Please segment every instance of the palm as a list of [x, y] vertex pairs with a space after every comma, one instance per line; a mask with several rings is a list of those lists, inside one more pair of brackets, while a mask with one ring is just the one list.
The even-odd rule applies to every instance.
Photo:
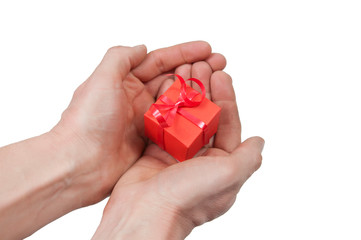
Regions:
[[[153, 99], [147, 91], [144, 91], [145, 86], [140, 79], [128, 74], [121, 82], [120, 86], [115, 88], [113, 84], [102, 86], [96, 86], [98, 82], [92, 81], [92, 77], [76, 91], [69, 109], [71, 117], [75, 119], [79, 135], [85, 135], [85, 138], [92, 147], [101, 148], [102, 153], [115, 159], [120, 159], [124, 164], [121, 166], [127, 166], [139, 157], [144, 147], [144, 140], [141, 132], [141, 121], [139, 121], [140, 116], [152, 103]], [[74, 109], [78, 105], [83, 107], [75, 113]]]

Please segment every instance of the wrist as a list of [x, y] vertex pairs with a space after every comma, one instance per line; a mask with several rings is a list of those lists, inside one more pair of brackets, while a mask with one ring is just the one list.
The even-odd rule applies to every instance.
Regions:
[[99, 172], [97, 171], [98, 167], [93, 165], [96, 161], [93, 160], [99, 158], [100, 154], [97, 148], [93, 148], [86, 143], [80, 138], [70, 131], [57, 125], [56, 127], [46, 134], [57, 158], [62, 164], [68, 166], [66, 174], [64, 177], [64, 183], [67, 187], [67, 193], [71, 196], [75, 204], [74, 209], [84, 207], [93, 204], [102, 200], [106, 195], [103, 190], [102, 181], [98, 181], [101, 177]]
[[151, 200], [144, 196], [140, 196], [132, 197], [132, 200], [128, 201], [124, 199], [114, 199], [112, 195], [104, 211], [102, 220], [92, 240], [101, 239], [139, 239], [174, 240], [183, 239], [191, 232], [194, 227], [194, 224], [180, 215], [178, 211], [169, 208], [159, 203], [153, 204]]

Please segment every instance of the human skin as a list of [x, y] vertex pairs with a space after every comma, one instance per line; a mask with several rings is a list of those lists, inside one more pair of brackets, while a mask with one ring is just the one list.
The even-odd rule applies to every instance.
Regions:
[[174, 72], [179, 67], [202, 61], [208, 64], [215, 71], [223, 69], [225, 65], [225, 58], [219, 54], [212, 54], [210, 44], [199, 41], [182, 44], [148, 53], [145, 46], [132, 47], [114, 47], [108, 50], [102, 61], [91, 76], [75, 91], [72, 101], [62, 115], [60, 122], [50, 131], [39, 136], [24, 141], [0, 148], [0, 233], [1, 239], [22, 239], [31, 234], [46, 224], [75, 209], [96, 203], [108, 196], [119, 179], [140, 157], [146, 145], [143, 126], [143, 114], [154, 101], [154, 94], [162, 87], [168, 73]]
[[[203, 62], [193, 64], [192, 68], [186, 66], [178, 69], [177, 73], [185, 77], [194, 77], [200, 79], [206, 87], [207, 97], [222, 108], [218, 131], [214, 139], [198, 153], [198, 157], [179, 163], [171, 156], [153, 143], [149, 143], [143, 156], [124, 174], [115, 187], [104, 211], [102, 221], [92, 239], [152, 239], [163, 240], [170, 239], [174, 240], [183, 239], [191, 232], [193, 228], [220, 216], [232, 206], [241, 187], [248, 178], [260, 167], [262, 159], [261, 153], [264, 145], [263, 139], [259, 137], [250, 138], [241, 143], [241, 126], [238, 114], [235, 95], [232, 85], [231, 77], [225, 73], [220, 71], [213, 72], [211, 67]], [[167, 80], [163, 84], [158, 96], [171, 84], [173, 80]]]

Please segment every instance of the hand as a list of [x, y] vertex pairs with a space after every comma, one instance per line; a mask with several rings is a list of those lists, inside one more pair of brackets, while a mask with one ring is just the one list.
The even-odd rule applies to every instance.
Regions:
[[108, 195], [118, 179], [134, 162], [143, 152], [145, 144], [143, 133], [143, 114], [154, 101], [154, 96], [166, 78], [164, 73], [184, 64], [204, 60], [216, 70], [224, 68], [225, 62], [224, 57], [218, 54], [211, 54], [210, 46], [204, 42], [192, 42], [164, 49], [160, 49], [147, 54], [144, 46], [131, 48], [127, 47], [119, 47], [111, 48], [95, 71], [77, 90], [67, 110], [63, 113], [61, 121], [48, 133], [0, 148], [0, 231], [1, 239], [23, 239], [50, 222], [77, 208], [83, 207], [101, 200]]
[[[256, 137], [251, 138], [241, 143], [241, 129], [234, 92], [230, 76], [220, 71], [213, 72], [212, 68], [203, 62], [193, 64], [192, 72], [188, 66], [183, 66], [177, 69], [176, 73], [181, 75], [186, 79], [191, 76], [200, 79], [206, 87], [208, 97], [222, 108], [221, 116], [218, 131], [213, 141], [199, 152], [196, 158], [179, 163], [168, 154], [152, 143], [148, 145], [143, 155], [120, 179], [114, 189], [104, 212], [103, 219], [93, 239], [184, 239], [191, 231], [195, 227], [213, 219], [225, 213], [233, 204], [240, 188], [247, 179], [261, 166], [261, 153], [264, 143], [263, 139]], [[166, 80], [160, 88], [160, 94], [171, 84], [172, 80]]]
[[83, 205], [88, 205], [99, 201], [107, 196], [119, 178], [140, 156], [144, 150], [145, 142], [143, 125], [143, 114], [154, 101], [154, 92], [164, 80], [166, 73], [181, 65], [207, 59], [216, 69], [224, 67], [217, 65], [222, 56], [212, 54], [209, 44], [202, 42], [192, 42], [157, 50], [147, 55], [146, 46], [128, 47], [116, 47], [109, 49], [101, 63], [90, 77], [75, 91], [72, 101], [63, 114], [61, 120], [51, 132], [59, 138], [73, 143], [78, 152], [86, 153], [86, 157], [75, 157], [71, 164], [77, 174], [71, 178], [81, 182], [87, 182], [87, 191], [91, 190], [89, 194], [85, 194], [82, 200]]

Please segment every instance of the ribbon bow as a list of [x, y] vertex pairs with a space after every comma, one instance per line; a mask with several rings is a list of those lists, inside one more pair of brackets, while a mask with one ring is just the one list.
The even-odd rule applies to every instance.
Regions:
[[[192, 81], [196, 83], [200, 86], [201, 90], [201, 100], [197, 101], [192, 100], [199, 94], [197, 91], [193, 90], [187, 93], [186, 89], [187, 87], [186, 82], [180, 75], [174, 74], [180, 81], [181, 85], [180, 92], [178, 99], [175, 103], [166, 96], [162, 95], [159, 99], [165, 104], [153, 104], [151, 110], [152, 114], [156, 119], [160, 125], [161, 129], [159, 136], [159, 143], [160, 147], [164, 149], [164, 128], [172, 126], [175, 118], [178, 113], [184, 117], [203, 130], [203, 143], [207, 145], [205, 134], [207, 126], [204, 122], [187, 112], [184, 108], [188, 108], [195, 107], [199, 106], [205, 97], [205, 88], [201, 81], [195, 78], [191, 78], [186, 81]], [[162, 115], [161, 111], [166, 113]]]

